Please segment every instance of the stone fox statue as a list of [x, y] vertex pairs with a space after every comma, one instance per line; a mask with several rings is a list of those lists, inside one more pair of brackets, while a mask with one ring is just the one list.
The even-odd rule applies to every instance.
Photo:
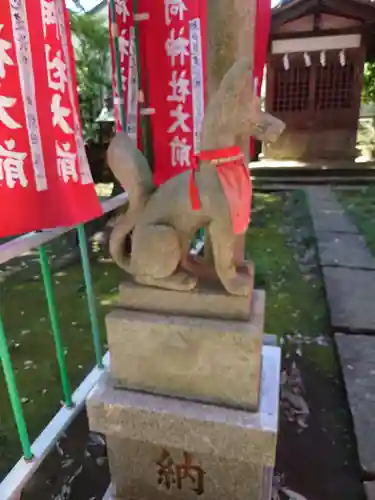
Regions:
[[[251, 198], [250, 176], [239, 147], [239, 138], [247, 134], [263, 141], [275, 141], [285, 128], [283, 122], [261, 111], [260, 100], [253, 95], [252, 70], [247, 59], [238, 60], [225, 76], [218, 90], [209, 103], [202, 126], [201, 152], [197, 160], [197, 168], [182, 173], [172, 178], [157, 188], [154, 184], [151, 170], [145, 158], [125, 133], [119, 133], [113, 139], [108, 150], [108, 164], [114, 174], [128, 193], [129, 205], [127, 212], [120, 216], [115, 223], [110, 239], [110, 252], [116, 264], [128, 273], [140, 284], [179, 291], [189, 291], [195, 288], [198, 278], [184, 269], [192, 239], [200, 228], [208, 228], [213, 252], [215, 272], [229, 294], [246, 296], [249, 292], [249, 277], [237, 272], [234, 256], [236, 235], [246, 231], [249, 221]], [[132, 231], [132, 249], [129, 255], [125, 250], [125, 237]], [[240, 165], [242, 173], [238, 178], [234, 175]], [[228, 194], [232, 188], [232, 195]]]

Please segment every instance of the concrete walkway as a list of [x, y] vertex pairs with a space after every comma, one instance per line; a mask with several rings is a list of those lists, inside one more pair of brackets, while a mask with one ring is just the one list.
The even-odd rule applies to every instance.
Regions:
[[354, 333], [375, 333], [375, 260], [367, 248], [363, 238], [345, 213], [343, 208], [337, 201], [329, 187], [309, 187], [307, 191], [309, 204], [315, 230], [331, 315], [331, 323], [335, 331]]
[[315, 230], [330, 314], [332, 329], [335, 336], [349, 400], [357, 440], [359, 457], [362, 467], [375, 479], [375, 311], [375, 259], [370, 253], [363, 238], [349, 218], [329, 187], [323, 186], [306, 188], [309, 206]]

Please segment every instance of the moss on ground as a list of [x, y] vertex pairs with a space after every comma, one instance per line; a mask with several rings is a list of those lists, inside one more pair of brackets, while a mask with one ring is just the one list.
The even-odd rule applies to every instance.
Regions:
[[306, 336], [318, 336], [327, 330], [327, 316], [323, 284], [320, 278], [315, 251], [315, 240], [310, 218], [303, 192], [295, 192], [287, 195], [261, 194], [255, 195], [252, 223], [247, 236], [247, 256], [255, 262], [256, 286], [263, 288], [267, 291], [266, 332], [282, 336], [286, 333], [301, 333]]
[[358, 228], [365, 238], [371, 252], [375, 255], [375, 186], [366, 186], [361, 188], [349, 190], [344, 190], [336, 189], [335, 193], [339, 200], [347, 211]]
[[[247, 254], [255, 262], [257, 286], [267, 290], [266, 331], [282, 337], [286, 333], [308, 337], [317, 337], [328, 331], [324, 292], [316, 264], [314, 237], [303, 192], [284, 195], [256, 194], [253, 213], [253, 221], [247, 237]], [[35, 438], [58, 409], [62, 398], [60, 382], [42, 282], [39, 276], [35, 255], [29, 255], [19, 271], [9, 276], [1, 286], [0, 307], [16, 373], [17, 381], [31, 437]], [[66, 356], [72, 386], [74, 389], [94, 365], [94, 355], [81, 268], [78, 264], [54, 273], [54, 283]], [[105, 342], [104, 317], [116, 297], [120, 272], [109, 260], [99, 253], [92, 265], [92, 270], [103, 342]], [[12, 465], [20, 455], [20, 448], [3, 378], [0, 376], [0, 475]], [[306, 353], [318, 365], [334, 373], [334, 358], [333, 349], [310, 344]], [[55, 242], [49, 250], [52, 254], [58, 251]]]
[[267, 333], [275, 334], [284, 345], [284, 356], [290, 356], [298, 350], [306, 361], [313, 363], [319, 371], [323, 371], [329, 377], [338, 377], [339, 373], [336, 355], [330, 334], [329, 316], [326, 304], [325, 291], [318, 260], [315, 235], [304, 191], [294, 191], [289, 193], [267, 194], [255, 194], [251, 228], [248, 233], [246, 249], [248, 258], [255, 262], [256, 286], [266, 290], [266, 308], [265, 329]]

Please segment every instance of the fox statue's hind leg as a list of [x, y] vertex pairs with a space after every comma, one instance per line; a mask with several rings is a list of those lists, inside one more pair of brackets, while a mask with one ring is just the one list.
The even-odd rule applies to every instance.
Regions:
[[[188, 291], [193, 290], [196, 286], [197, 282], [196, 278], [178, 269], [181, 259], [181, 246], [180, 239], [176, 231], [173, 227], [166, 225], [148, 225], [135, 227], [132, 240], [132, 263], [130, 271], [135, 281], [141, 284], [161, 288], [179, 291]], [[167, 247], [168, 254], [166, 259], [164, 254]]]
[[250, 293], [249, 284], [249, 276], [237, 272], [236, 260], [235, 255], [237, 237], [233, 234], [230, 223], [226, 223], [221, 220], [213, 220], [209, 226], [209, 232], [211, 240], [216, 272], [222, 284], [229, 294], [241, 296], [246, 296]]

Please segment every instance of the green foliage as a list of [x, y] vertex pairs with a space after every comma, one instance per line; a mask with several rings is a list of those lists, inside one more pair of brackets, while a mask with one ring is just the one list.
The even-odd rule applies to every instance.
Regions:
[[375, 102], [375, 62], [367, 62], [365, 65], [364, 71], [363, 94], [363, 99], [365, 103], [371, 103]]
[[371, 252], [375, 257], [375, 227], [374, 223], [375, 217], [375, 186], [369, 185], [361, 188], [345, 191], [337, 189], [336, 194], [340, 202], [342, 203], [356, 225], [360, 232], [364, 237], [367, 244]]
[[111, 82], [110, 78], [111, 74], [109, 63], [110, 54], [109, 47], [109, 38], [108, 27], [104, 24], [94, 15], [83, 12], [75, 13], [70, 11], [70, 20], [75, 52], [77, 77], [80, 106], [81, 115], [83, 126], [85, 140], [97, 142], [98, 138], [99, 125], [95, 121], [99, 114], [103, 105], [105, 96], [110, 92]]

